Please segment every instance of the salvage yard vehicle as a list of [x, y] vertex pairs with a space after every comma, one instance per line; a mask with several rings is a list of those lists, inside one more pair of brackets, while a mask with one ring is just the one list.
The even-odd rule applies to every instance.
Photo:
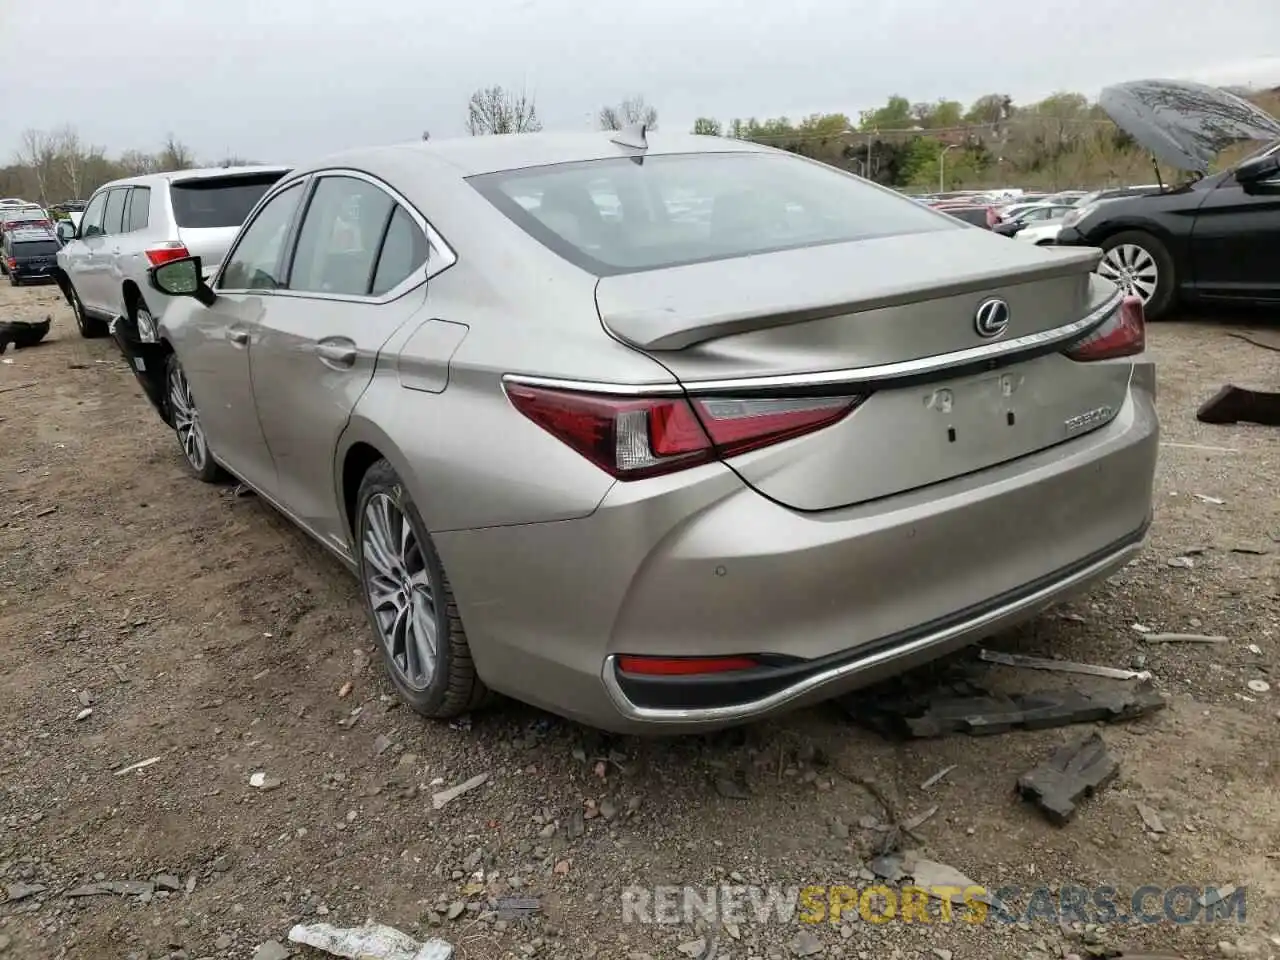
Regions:
[[82, 337], [102, 337], [117, 319], [130, 324], [143, 339], [154, 340], [156, 322], [170, 300], [147, 286], [146, 272], [152, 266], [191, 255], [200, 256], [209, 267], [216, 266], [254, 204], [289, 168], [275, 165], [224, 168], [192, 169], [134, 177], [110, 182], [94, 193], [79, 216], [59, 221], [56, 228], [65, 247], [58, 252], [56, 278], [71, 308]]
[[0, 239], [0, 258], [11, 285], [16, 286], [28, 281], [53, 281], [56, 267], [56, 255], [60, 245], [53, 231], [47, 228], [32, 228], [22, 227], [5, 232]]
[[[1096, 201], [1086, 200], [1066, 218], [1055, 242], [1063, 246], [1101, 247], [1105, 252], [1098, 271], [1144, 301], [1146, 315], [1153, 320], [1169, 314], [1181, 301], [1280, 303], [1280, 277], [1275, 252], [1280, 246], [1280, 122], [1240, 97], [1219, 89], [1180, 81], [1142, 81], [1104, 89], [1100, 102], [1120, 127], [1169, 165], [1191, 172], [1193, 179], [1170, 189]], [[1210, 163], [1221, 150], [1243, 140], [1271, 142], [1264, 149], [1231, 168], [1210, 175]]]
[[198, 256], [154, 266], [149, 281], [172, 302], [152, 343], [115, 333], [153, 404], [175, 432], [191, 473], [209, 483], [230, 472], [337, 556], [357, 577], [386, 668], [403, 701], [429, 718], [458, 715], [497, 691], [607, 730], [677, 732], [731, 725], [844, 693], [1018, 623], [1119, 569], [1141, 548], [1150, 521], [1159, 432], [1140, 304], [1094, 273], [1098, 251], [1051, 251], [1005, 240], [840, 170], [758, 144], [632, 129], [615, 133], [484, 137], [358, 150], [292, 170], [262, 199], [209, 281]]

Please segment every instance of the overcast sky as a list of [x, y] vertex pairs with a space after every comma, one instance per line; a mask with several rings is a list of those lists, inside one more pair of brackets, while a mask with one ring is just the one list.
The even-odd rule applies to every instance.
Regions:
[[351, 146], [462, 134], [468, 95], [479, 86], [499, 84], [532, 92], [546, 129], [586, 129], [600, 104], [640, 92], [660, 110], [660, 126], [687, 127], [696, 116], [798, 116], [817, 111], [856, 113], [898, 92], [914, 101], [945, 97], [969, 101], [987, 92], [1006, 92], [1023, 103], [1064, 88], [1093, 94], [1108, 82], [1157, 76], [1194, 77], [1225, 83], [1280, 83], [1280, 0], [1227, 0], [1207, 7], [1188, 0], [770, 0], [476, 0], [454, 3], [426, 0], [50, 0], [0, 0], [0, 60], [5, 66], [0, 107], [0, 163], [14, 154], [24, 129], [75, 125], [83, 139], [115, 151], [158, 148], [169, 130], [207, 161], [232, 153], [257, 160], [291, 162]]

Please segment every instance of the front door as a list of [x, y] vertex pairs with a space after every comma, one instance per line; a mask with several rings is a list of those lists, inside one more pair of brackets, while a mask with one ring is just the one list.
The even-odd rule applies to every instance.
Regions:
[[65, 271], [82, 305], [93, 306], [93, 257], [101, 249], [103, 241], [103, 218], [108, 191], [102, 190], [91, 199], [80, 222], [77, 238], [69, 242], [65, 248], [63, 258]]
[[1275, 251], [1280, 249], [1280, 179], [1249, 185], [1247, 189], [1229, 176], [1210, 192], [1197, 214], [1192, 233], [1192, 261], [1196, 291], [1200, 296], [1254, 300], [1280, 300], [1280, 272], [1275, 265]]
[[382, 186], [361, 174], [319, 174], [299, 230], [288, 276], [288, 291], [276, 296], [262, 320], [262, 334], [250, 351], [256, 408], [277, 470], [280, 503], [317, 536], [341, 548], [350, 544], [340, 508], [335, 459], [338, 443], [356, 405], [378, 367], [380, 350], [391, 336], [426, 306], [427, 238], [418, 217], [399, 204]]
[[213, 454], [227, 469], [269, 496], [277, 495], [276, 471], [257, 416], [251, 374], [251, 355], [259, 347], [268, 316], [282, 303], [278, 292], [287, 242], [304, 190], [302, 181], [283, 189], [266, 202], [242, 231], [214, 285], [217, 298], [212, 306], [200, 310], [178, 330], [180, 337], [175, 347], [185, 372]]

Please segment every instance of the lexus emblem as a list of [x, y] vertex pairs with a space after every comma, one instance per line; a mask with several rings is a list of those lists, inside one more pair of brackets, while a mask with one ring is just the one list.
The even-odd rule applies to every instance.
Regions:
[[1008, 304], [1001, 299], [993, 298], [981, 303], [976, 310], [974, 318], [974, 328], [979, 336], [986, 339], [993, 339], [1002, 335], [1007, 330], [1010, 320], [1010, 310]]

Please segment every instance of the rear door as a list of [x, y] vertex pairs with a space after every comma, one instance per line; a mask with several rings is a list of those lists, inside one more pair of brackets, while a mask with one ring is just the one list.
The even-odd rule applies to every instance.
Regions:
[[233, 174], [222, 176], [183, 177], [175, 174], [169, 185], [169, 197], [176, 233], [167, 239], [180, 241], [192, 255], [201, 257], [205, 267], [213, 267], [221, 262], [247, 216], [261, 198], [283, 175], [282, 171], [269, 169], [265, 171]]
[[275, 296], [258, 323], [262, 333], [251, 349], [252, 378], [257, 412], [278, 473], [279, 500], [314, 534], [344, 548], [349, 544], [339, 508], [334, 461], [339, 438], [374, 372], [380, 350], [393, 333], [425, 307], [428, 250], [425, 222], [386, 186], [360, 173], [335, 172], [318, 175], [299, 230], [287, 279], [288, 290]]

